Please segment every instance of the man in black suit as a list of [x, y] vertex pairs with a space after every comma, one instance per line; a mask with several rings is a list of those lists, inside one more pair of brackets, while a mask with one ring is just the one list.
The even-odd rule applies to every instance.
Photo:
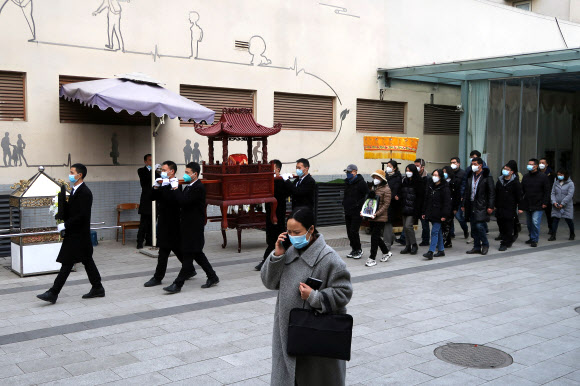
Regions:
[[309, 169], [310, 165], [308, 160], [304, 158], [301, 158], [296, 161], [296, 173], [298, 177], [294, 182], [287, 180], [285, 182], [292, 199], [292, 207], [293, 209], [304, 206], [309, 208], [315, 212], [315, 195], [316, 183], [312, 176], [309, 173]]
[[62, 265], [51, 289], [37, 296], [40, 299], [54, 304], [76, 262], [83, 264], [92, 287], [88, 294], [82, 295], [83, 299], [105, 296], [105, 290], [101, 283], [101, 277], [93, 259], [93, 247], [90, 234], [90, 228], [91, 210], [93, 198], [91, 190], [84, 183], [87, 173], [87, 168], [82, 164], [78, 163], [71, 166], [69, 180], [72, 186], [72, 190], [68, 202], [65, 202], [64, 208], [58, 210], [64, 209], [64, 223], [58, 224], [58, 231], [66, 231], [57, 260]]
[[[142, 191], [140, 198], [139, 212], [140, 216], [140, 223], [137, 238], [137, 249], [142, 249], [144, 242], [147, 247], [152, 245], [151, 233], [152, 231], [152, 216], [151, 183], [151, 176], [152, 160], [151, 154], [146, 154], [144, 157], [145, 166], [138, 169], [138, 174]], [[155, 177], [159, 177], [158, 172]]]
[[193, 260], [202, 267], [207, 276], [207, 282], [200, 288], [209, 288], [219, 283], [219, 279], [212, 267], [203, 251], [204, 243], [205, 210], [206, 192], [202, 182], [198, 179], [201, 169], [199, 164], [195, 162], [191, 162], [186, 165], [184, 177], [184, 190], [180, 189], [178, 181], [171, 182], [171, 190], [164, 190], [163, 193], [168, 199], [178, 204], [180, 208], [180, 223], [182, 259], [182, 267], [178, 275], [173, 284], [162, 289], [170, 293], [176, 293], [180, 292], [185, 280], [189, 278], [195, 271], [193, 264]]
[[[151, 199], [157, 202], [159, 210], [158, 220], [157, 245], [159, 247], [158, 262], [154, 276], [143, 285], [146, 287], [156, 286], [161, 284], [166, 272], [169, 254], [173, 251], [180, 262], [183, 262], [181, 246], [180, 225], [180, 209], [178, 203], [167, 194], [171, 189], [171, 184], [178, 181], [175, 175], [178, 166], [172, 161], [166, 161], [162, 164], [161, 175], [151, 189]], [[195, 268], [190, 276], [191, 277], [196, 276]]]
[[[267, 247], [264, 253], [263, 260], [254, 268], [258, 271], [260, 271], [266, 259], [275, 248], [275, 244], [280, 234], [285, 232], [286, 226], [285, 222], [286, 204], [286, 200], [289, 194], [283, 179], [279, 178], [274, 180], [274, 196], [277, 201], [276, 216], [277, 220], [277, 224], [273, 224], [271, 221], [271, 204], [266, 204], [266, 237]], [[280, 177], [280, 172], [283, 164], [277, 159], [272, 161], [269, 163], [274, 164], [275, 177]]]

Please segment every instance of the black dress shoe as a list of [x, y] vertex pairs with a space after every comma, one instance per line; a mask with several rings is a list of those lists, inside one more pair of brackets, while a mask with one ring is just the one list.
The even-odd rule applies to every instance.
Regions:
[[219, 278], [217, 277], [213, 278], [208, 278], [206, 284], [202, 285], [201, 288], [209, 288], [219, 283]]
[[444, 248], [452, 248], [453, 246], [451, 242], [448, 242], [444, 244]]
[[495, 239], [496, 241], [500, 241], [502, 238], [501, 234], [500, 236], [499, 234]]
[[186, 276], [186, 280], [188, 280], [196, 276], [197, 274], [197, 273], [195, 270], [192, 274], [187, 277]]
[[431, 251], [429, 251], [424, 254], [423, 253], [423, 257], [424, 257], [428, 260], [433, 260], [433, 252]]
[[464, 237], [465, 239], [469, 238], [469, 231], [464, 231]]
[[170, 293], [175, 294], [173, 293], [178, 293], [181, 291], [181, 287], [179, 286], [175, 283], [174, 283], [167, 287], [165, 287], [162, 289]]
[[142, 243], [138, 243], [136, 249], [143, 249], [143, 244]]
[[527, 245], [532, 244], [533, 241], [530, 239], [526, 241], [525, 240], [525, 244], [529, 244]]
[[537, 242], [533, 242], [529, 245], [532, 247], [537, 247]]
[[553, 234], [549, 237], [548, 241], [554, 241], [556, 240], [556, 236]]
[[420, 246], [430, 246], [430, 243], [426, 241], [422, 241], [419, 245]]
[[445, 252], [443, 251], [439, 251], [432, 257], [443, 257], [445, 256]]
[[409, 254], [411, 250], [409, 246], [407, 246], [399, 253], [402, 254]]
[[479, 254], [481, 253], [481, 249], [475, 248], [472, 249], [466, 252], [468, 254]]
[[416, 255], [418, 251], [418, 247], [417, 244], [412, 244], [410, 254], [412, 255]]
[[482, 255], [486, 255], [488, 253], [489, 247], [490, 246], [482, 246], [481, 253]]
[[37, 298], [41, 299], [41, 300], [55, 304], [57, 300], [58, 296], [49, 290], [45, 292], [45, 293], [37, 295]]
[[405, 245], [406, 243], [405, 241], [400, 239], [400, 238], [396, 239], [395, 238], [395, 242], [396, 242], [402, 245]]
[[508, 249], [506, 245], [501, 245], [499, 249], [499, 251], [506, 251]]
[[[255, 270], [257, 271], [261, 271], [261, 269], [264, 264], [265, 260], [264, 260], [261, 262], [256, 266], [255, 265]], [[347, 255], [347, 257], [352, 257], [352, 255], [350, 256]]]
[[162, 281], [157, 279], [153, 277], [143, 285], [146, 287], [151, 287], [156, 286], [162, 284]]
[[569, 239], [570, 240], [575, 240], [575, 234], [570, 234]]
[[86, 294], [81, 297], [84, 299], [86, 299], [100, 297], [105, 297], [105, 290], [102, 286], [98, 288], [91, 288], [91, 290]]

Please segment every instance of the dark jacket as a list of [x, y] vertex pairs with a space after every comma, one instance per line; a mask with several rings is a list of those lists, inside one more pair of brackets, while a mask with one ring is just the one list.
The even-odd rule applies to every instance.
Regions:
[[286, 186], [292, 198], [292, 205], [293, 209], [299, 207], [303, 206], [308, 207], [313, 210], [315, 210], [315, 195], [316, 183], [313, 177], [309, 174], [303, 178], [301, 182], [299, 178], [292, 182], [289, 180], [286, 181]]
[[368, 185], [367, 184], [362, 176], [357, 174], [352, 180], [345, 179], [345, 188], [342, 203], [345, 215], [359, 216], [366, 197], [369, 191]]
[[543, 210], [542, 205], [550, 206], [551, 187], [549, 183], [549, 178], [545, 173], [537, 171], [536, 173], [529, 172], [524, 176], [521, 183], [522, 191], [522, 199], [520, 205], [520, 210], [527, 211], [538, 211]]
[[408, 178], [403, 178], [399, 194], [399, 200], [401, 201], [402, 209], [402, 214], [405, 216], [412, 216], [417, 219], [421, 216], [422, 212], [425, 193], [425, 187], [423, 177], [416, 181]]
[[171, 196], [171, 185], [167, 185], [158, 188], [152, 187], [151, 190], [151, 199], [156, 201], [158, 210], [157, 235], [157, 246], [160, 248], [170, 248], [174, 250], [180, 248], [181, 244], [180, 229], [180, 207], [178, 201]]
[[[151, 171], [148, 170], [146, 166], [138, 169], [138, 174], [140, 182], [141, 189], [140, 204], [138, 214], [152, 215], [151, 190], [152, 183], [151, 178]], [[158, 177], [158, 173], [156, 173], [156, 177]]]
[[423, 214], [426, 220], [437, 223], [441, 223], [441, 218], [445, 218], [447, 219], [452, 217], [452, 206], [451, 195], [448, 183], [444, 180], [441, 180], [440, 184], [436, 185], [432, 180], [430, 180], [427, 187], [423, 207]]
[[93, 256], [93, 247], [90, 235], [90, 229], [91, 211], [93, 199], [92, 193], [84, 181], [77, 189], [75, 193], [71, 195], [65, 205], [64, 215], [65, 235], [57, 260], [60, 264], [72, 264], [82, 262]]
[[399, 195], [400, 190], [402, 182], [402, 177], [400, 172], [397, 169], [392, 175], [386, 174], [389, 187], [391, 190], [391, 204], [388, 209], [388, 221], [392, 223], [396, 219], [400, 219], [401, 215], [401, 200], [396, 200], [395, 196]]
[[507, 182], [503, 176], [499, 176], [495, 189], [496, 194], [495, 209], [495, 216], [499, 219], [504, 219], [515, 218], [518, 207], [521, 197], [521, 185], [517, 174], [514, 174], [510, 180]]
[[[548, 166], [543, 172], [548, 178], [549, 182], [549, 186], [552, 187], [556, 178], [556, 173]], [[543, 171], [541, 170], [540, 170], [541, 172]]]
[[[463, 170], [462, 178], [462, 182], [460, 191], [461, 197], [465, 197], [465, 191], [467, 184], [467, 180], [472, 177], [473, 173], [471, 163], [467, 168]], [[483, 161], [483, 166], [482, 170], [487, 170], [489, 174], [489, 177], [493, 177], [492, 176], [491, 172], [485, 161]]]
[[181, 251], [185, 254], [199, 253], [203, 251], [205, 241], [204, 236], [206, 201], [206, 190], [203, 184], [200, 180], [196, 180], [191, 186], [186, 185], [174, 190], [164, 190], [163, 193], [172, 196], [168, 199], [175, 201], [180, 208], [179, 217], [179, 226], [181, 238]]
[[[285, 227], [286, 204], [286, 200], [289, 195], [289, 192], [283, 179], [279, 178], [274, 180], [274, 196], [277, 201], [276, 213], [277, 223], [277, 227]], [[266, 226], [274, 225], [270, 221], [271, 208], [271, 204], [267, 203], [266, 206]]]
[[474, 173], [472, 172], [470, 177], [467, 179], [467, 183], [463, 199], [463, 205], [465, 208], [466, 221], [485, 222], [490, 222], [490, 216], [487, 212], [487, 208], [494, 208], [495, 202], [495, 186], [491, 177], [489, 168], [483, 168], [481, 176], [477, 185], [476, 193], [473, 201], [471, 201], [471, 195], [473, 183], [473, 178]]
[[461, 206], [461, 188], [462, 178], [464, 171], [461, 170], [461, 175], [455, 174], [452, 179], [448, 183], [449, 187], [452, 201], [452, 211], [458, 211]]

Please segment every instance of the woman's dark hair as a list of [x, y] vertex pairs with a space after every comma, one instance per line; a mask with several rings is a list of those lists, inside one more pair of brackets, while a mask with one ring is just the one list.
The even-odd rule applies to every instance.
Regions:
[[564, 176], [564, 180], [566, 180], [566, 182], [569, 178], [569, 172], [564, 168], [559, 168], [557, 172], [558, 173], [563, 174]]
[[408, 165], [407, 165], [406, 169], [410, 169], [408, 170], [413, 173], [412, 178], [412, 184], [414, 188], [419, 190], [421, 189], [425, 189], [425, 185], [423, 183], [422, 177], [421, 177], [415, 164], [410, 164]]
[[448, 179], [449, 177], [452, 181], [453, 179], [455, 174], [452, 168], [448, 165], [443, 167], [443, 172], [448, 174]]
[[415, 179], [415, 178], [420, 179], [421, 177], [415, 164], [413, 164], [415, 163], [407, 165], [407, 166], [405, 170], [408, 169], [413, 173], [413, 174], [412, 178]]
[[398, 169], [398, 165], [397, 161], [396, 161], [392, 159], [388, 161], [387, 164], [390, 164], [392, 166], [393, 170], [393, 171], [397, 171]]
[[[315, 218], [314, 213], [310, 208], [306, 207], [299, 207], [294, 209], [290, 215], [289, 214], [288, 220], [293, 219], [304, 226], [308, 230], [313, 226], [315, 222]], [[314, 229], [314, 233], [317, 233], [316, 229]]]
[[446, 181], [444, 177], [443, 170], [444, 169], [437, 169], [432, 172], [432, 177], [436, 171], [437, 173], [441, 183], [446, 183]]

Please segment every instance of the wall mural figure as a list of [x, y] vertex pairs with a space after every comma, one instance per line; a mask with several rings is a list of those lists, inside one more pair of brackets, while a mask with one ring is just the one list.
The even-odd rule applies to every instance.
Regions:
[[261, 160], [262, 158], [262, 151], [260, 150], [261, 146], [261, 141], [259, 141], [255, 144], [257, 145], [253, 147], [253, 152], [252, 150], [253, 156], [253, 162], [257, 162]]
[[35, 23], [33, 15], [33, 0], [3, 0], [5, 1], [0, 0], [1, 5], [0, 6], [0, 13], [1, 13], [5, 5], [10, 1], [19, 6], [26, 20], [32, 35], [32, 38], [27, 41], [34, 42], [36, 38], [35, 27]]
[[22, 134], [18, 134], [18, 136], [17, 145], [12, 145], [14, 149], [13, 148], [13, 153], [12, 157], [14, 161], [14, 165], [15, 167], [17, 163], [19, 160], [19, 165], [17, 166], [22, 166], [22, 161], [24, 158], [25, 165], [28, 166], [27, 160], [26, 159], [24, 155], [24, 150], [26, 146], [26, 144], [22, 138]]
[[200, 163], [200, 162], [202, 159], [201, 151], [200, 151], [198, 142], [195, 142], [194, 145], [193, 154], [192, 152], [193, 162], [195, 162]]
[[186, 142], [186, 146], [183, 149], [184, 156], [186, 165], [191, 162], [191, 158], [192, 156], [193, 150], [191, 146], [191, 140], [187, 139], [186, 138], [185, 144]]
[[125, 51], [121, 28], [121, 23], [122, 9], [119, 3], [119, 0], [103, 0], [97, 10], [92, 13], [93, 17], [99, 15], [103, 10], [107, 9], [107, 30], [108, 44], [104, 46], [109, 50], [114, 50], [114, 41], [116, 35], [117, 44], [120, 50], [123, 52]]
[[11, 145], [9, 136], [9, 132], [5, 132], [5, 136], [2, 139], [0, 143], [3, 153], [3, 158], [4, 166], [7, 167], [12, 166], [11, 164], [12, 160], [12, 156], [10, 148]]
[[119, 144], [116, 132], [112, 134], [111, 143], [111, 148], [110, 157], [112, 158], [113, 164], [113, 165], [117, 166], [120, 165], [118, 161], [119, 153]]
[[203, 30], [197, 23], [199, 20], [200, 16], [197, 12], [193, 11], [189, 13], [189, 20], [191, 25], [190, 29], [191, 35], [191, 53], [190, 58], [197, 58], [199, 50], [199, 44], [203, 38]]
[[249, 43], [249, 47], [248, 51], [252, 56], [251, 64], [259, 66], [266, 66], [272, 64], [271, 60], [267, 58], [264, 54], [266, 50], [266, 42], [261, 36], [255, 35], [250, 38]]

